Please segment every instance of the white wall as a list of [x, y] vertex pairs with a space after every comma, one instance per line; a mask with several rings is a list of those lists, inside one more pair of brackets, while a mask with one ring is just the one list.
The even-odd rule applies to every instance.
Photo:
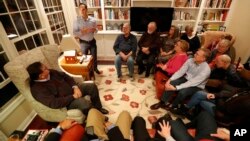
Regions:
[[229, 19], [228, 20], [226, 24], [227, 29], [225, 30], [228, 32], [232, 33], [236, 35], [236, 41], [234, 45], [236, 49], [236, 59], [239, 57], [243, 58], [242, 59], [242, 63], [246, 63], [245, 62], [250, 55], [250, 29], [249, 25], [250, 21], [249, 10], [248, 11], [250, 4], [250, 0], [233, 0], [232, 5], [232, 7], [228, 16]]

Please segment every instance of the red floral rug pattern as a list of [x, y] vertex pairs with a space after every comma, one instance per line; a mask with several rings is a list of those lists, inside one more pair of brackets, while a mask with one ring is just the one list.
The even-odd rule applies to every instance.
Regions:
[[128, 74], [127, 68], [125, 67], [122, 68], [123, 77], [121, 82], [117, 82], [117, 76], [116, 71], [114, 65], [99, 65], [99, 69], [103, 72], [101, 75], [96, 75], [96, 79], [95, 81], [98, 86], [99, 91], [101, 100], [104, 107], [110, 111], [110, 113], [108, 116], [111, 122], [115, 123], [118, 116], [121, 111], [125, 110], [129, 111], [133, 118], [138, 115], [142, 116], [146, 120], [148, 128], [151, 128], [151, 124], [149, 123], [148, 119], [153, 116], [158, 118], [168, 112], [162, 109], [156, 110], [150, 110], [150, 106], [158, 101], [155, 94], [155, 86], [153, 76], [146, 78], [142, 75], [135, 74], [135, 81], [130, 81]]

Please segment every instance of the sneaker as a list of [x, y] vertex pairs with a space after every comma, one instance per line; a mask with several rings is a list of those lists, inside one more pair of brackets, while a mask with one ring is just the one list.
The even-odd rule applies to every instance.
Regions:
[[133, 76], [131, 78], [130, 76], [130, 81], [134, 81], [135, 80]]
[[117, 82], [121, 82], [122, 79], [120, 75], [118, 78], [117, 76]]
[[101, 72], [97, 69], [95, 69], [95, 71], [97, 74], [101, 74]]

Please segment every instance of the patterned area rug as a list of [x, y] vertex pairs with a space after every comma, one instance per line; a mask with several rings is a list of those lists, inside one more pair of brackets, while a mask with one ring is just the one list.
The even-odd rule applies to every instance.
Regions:
[[95, 75], [96, 79], [96, 84], [98, 85], [101, 101], [104, 107], [110, 111], [110, 114], [106, 116], [108, 116], [111, 122], [115, 123], [118, 116], [120, 112], [124, 110], [129, 111], [133, 118], [138, 115], [142, 116], [146, 120], [147, 128], [151, 128], [153, 126], [149, 123], [148, 119], [150, 116], [154, 116], [158, 118], [164, 115], [167, 111], [162, 109], [156, 110], [150, 110], [149, 106], [159, 101], [156, 98], [155, 86], [153, 77], [152, 73], [148, 79], [143, 76], [146, 74], [139, 75], [135, 73], [135, 81], [130, 81], [128, 74], [128, 70], [126, 66], [122, 67], [122, 72], [123, 76], [121, 82], [117, 82], [117, 77], [116, 70], [114, 65], [99, 65], [99, 69], [103, 72], [101, 75]]

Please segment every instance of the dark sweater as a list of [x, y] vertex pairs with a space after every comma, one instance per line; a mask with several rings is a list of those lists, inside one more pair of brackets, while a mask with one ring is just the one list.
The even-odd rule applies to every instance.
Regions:
[[182, 39], [188, 42], [189, 44], [189, 51], [192, 51], [193, 53], [194, 55], [195, 53], [200, 47], [200, 41], [197, 35], [196, 34], [193, 38], [189, 39], [187, 35], [187, 34], [184, 33], [181, 37], [181, 39]]
[[76, 85], [75, 81], [69, 76], [62, 72], [61, 72], [54, 70], [50, 70], [50, 80], [49, 80], [45, 82], [36, 82], [32, 85], [31, 86], [31, 92], [33, 96], [36, 100], [49, 107], [55, 109], [64, 107], [70, 104], [70, 102], [74, 100], [73, 95], [73, 90], [72, 86]]
[[158, 54], [161, 47], [162, 47], [162, 43], [160, 39], [160, 35], [156, 32], [155, 32], [151, 34], [147, 34], [149, 33], [145, 32], [140, 39], [138, 43], [138, 45], [141, 52], [142, 47], [149, 47], [150, 53], [153, 54]]
[[113, 48], [116, 54], [120, 53], [118, 52], [124, 52], [122, 53], [127, 54], [132, 51], [133, 54], [131, 55], [135, 57], [135, 54], [137, 50], [137, 41], [136, 37], [132, 34], [130, 34], [127, 38], [123, 35], [125, 34], [122, 34], [117, 37], [115, 42]]

